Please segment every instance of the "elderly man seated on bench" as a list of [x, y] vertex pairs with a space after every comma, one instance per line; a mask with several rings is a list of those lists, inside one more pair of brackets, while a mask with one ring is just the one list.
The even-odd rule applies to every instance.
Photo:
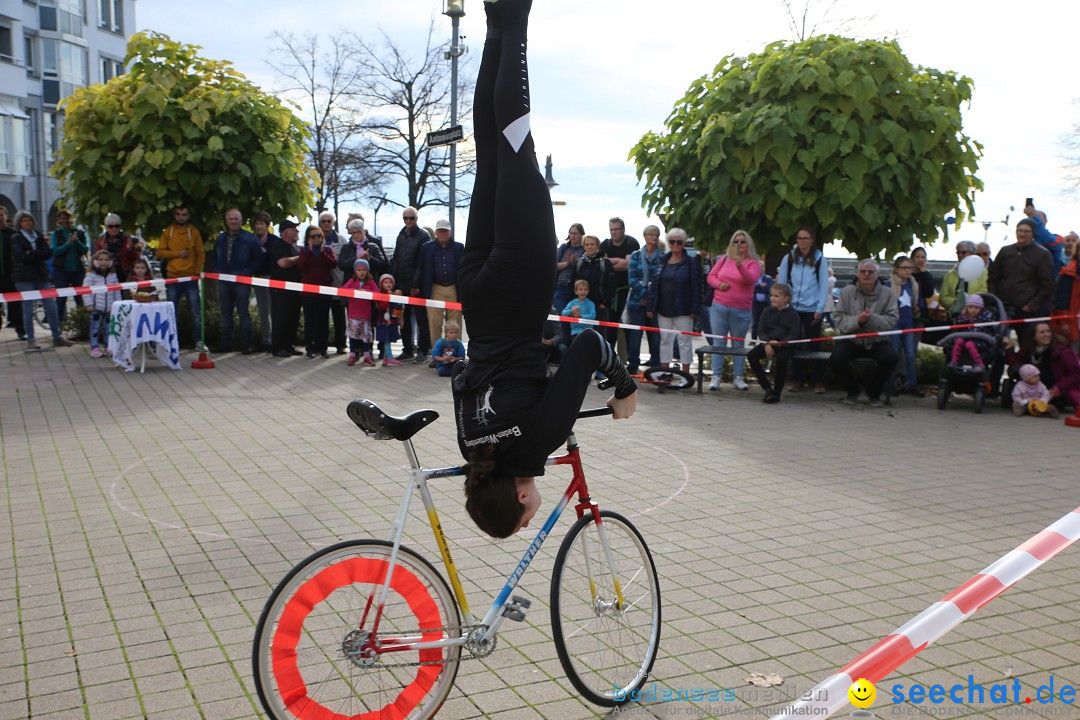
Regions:
[[[833, 314], [835, 324], [842, 335], [885, 331], [894, 328], [898, 320], [898, 306], [889, 289], [879, 279], [879, 268], [872, 259], [859, 262], [857, 283], [844, 287]], [[881, 394], [893, 372], [899, 357], [886, 336], [871, 337], [836, 341], [831, 359], [832, 371], [847, 393], [843, 402], [851, 406], [857, 401], [859, 386], [852, 367], [852, 361], [863, 358], [872, 359], [877, 367], [867, 387], [868, 402], [871, 407], [882, 407]]]

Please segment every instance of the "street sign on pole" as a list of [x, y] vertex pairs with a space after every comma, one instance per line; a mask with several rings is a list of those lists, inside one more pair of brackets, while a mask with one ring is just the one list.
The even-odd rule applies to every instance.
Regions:
[[434, 147], [446, 145], [451, 145], [463, 140], [463, 127], [460, 125], [456, 125], [443, 130], [428, 133], [427, 138], [427, 143], [430, 147]]

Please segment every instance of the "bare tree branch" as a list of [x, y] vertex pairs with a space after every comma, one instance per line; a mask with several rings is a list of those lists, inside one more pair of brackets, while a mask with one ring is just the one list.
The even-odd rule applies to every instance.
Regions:
[[372, 162], [371, 143], [365, 136], [362, 120], [363, 109], [355, 103], [356, 91], [362, 80], [362, 67], [353, 60], [350, 47], [335, 36], [325, 40], [312, 34], [297, 37], [276, 32], [269, 37], [275, 44], [272, 60], [268, 63], [277, 75], [279, 94], [299, 107], [302, 119], [311, 131], [308, 158], [320, 181], [316, 191], [316, 210], [322, 212], [332, 201], [336, 210], [338, 204], [376, 193], [385, 180], [377, 165]]

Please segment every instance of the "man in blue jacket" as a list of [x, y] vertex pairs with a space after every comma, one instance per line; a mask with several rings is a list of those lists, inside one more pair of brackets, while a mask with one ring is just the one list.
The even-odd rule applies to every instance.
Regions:
[[[242, 228], [242, 215], [238, 209], [232, 208], [225, 213], [226, 230], [216, 238], [215, 249], [217, 272], [242, 276], [255, 276], [258, 272], [263, 259], [259, 241], [254, 234]], [[234, 333], [233, 313], [235, 309], [240, 321], [241, 343], [241, 352], [246, 355], [251, 353], [252, 329], [250, 314], [250, 285], [221, 281], [217, 284], [222, 319], [221, 323], [222, 339], [218, 352], [231, 352]]]
[[[428, 242], [421, 245], [414, 287], [419, 287], [424, 298], [449, 302], [458, 302], [457, 285], [457, 275], [464, 249], [463, 244], [452, 239], [450, 222], [444, 219], [437, 222], [435, 228], [435, 242]], [[461, 311], [440, 308], [428, 307], [427, 312], [429, 335], [432, 348], [442, 336], [444, 317], [461, 325]], [[435, 363], [434, 356], [431, 365]]]

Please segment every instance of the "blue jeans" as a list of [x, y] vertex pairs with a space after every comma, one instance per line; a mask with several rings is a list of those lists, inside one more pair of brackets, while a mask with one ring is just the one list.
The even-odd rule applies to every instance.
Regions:
[[[752, 314], [750, 309], [738, 309], [714, 302], [710, 309], [710, 322], [713, 333], [717, 335], [729, 335], [735, 337], [745, 338], [749, 329]], [[737, 378], [743, 377], [745, 356], [741, 355], [733, 355], [733, 376]], [[724, 347], [744, 347], [746, 341], [742, 340], [711, 339], [710, 344], [718, 345]], [[722, 366], [723, 355], [713, 354], [713, 361], [714, 372]]]
[[917, 337], [916, 333], [906, 333], [908, 334], [890, 336], [890, 342], [892, 346], [898, 353], [902, 350], [904, 356], [905, 378], [905, 385], [911, 389], [917, 386], [916, 377]]
[[[82, 286], [85, 278], [85, 271], [81, 267], [76, 270], [69, 271], [53, 268], [53, 286], [57, 288], [75, 287]], [[66, 318], [66, 304], [67, 298], [62, 297], [56, 299], [58, 310], [58, 316], [61, 326]], [[84, 305], [82, 296], [76, 295], [74, 299], [77, 306], [81, 307]]]
[[[575, 297], [570, 286], [557, 286], [554, 293], [552, 304], [556, 314], [561, 315], [562, 311], [571, 300]], [[570, 323], [560, 323], [561, 332], [555, 339], [558, 346], [569, 346], [570, 342]]]
[[[636, 330], [626, 330], [627, 342], [628, 364], [631, 368], [638, 368], [640, 364], [640, 351], [642, 335], [645, 334], [650, 354], [647, 365], [653, 367], [659, 364], [659, 352], [660, 338], [659, 333]], [[631, 324], [647, 327], [657, 327], [656, 320], [647, 318], [644, 307], [627, 306], [627, 320]]]
[[166, 297], [168, 301], [174, 304], [175, 311], [178, 323], [180, 318], [179, 304], [181, 296], [186, 297], [193, 319], [193, 342], [197, 348], [201, 340], [201, 320], [199, 283], [196, 279], [191, 281], [166, 285]]
[[90, 314], [90, 321], [89, 342], [91, 349], [99, 348], [104, 330], [108, 328], [109, 315], [103, 311], [97, 310], [93, 310]]
[[240, 321], [241, 343], [241, 349], [247, 350], [251, 345], [252, 337], [252, 328], [249, 297], [250, 286], [220, 281], [218, 285], [219, 300], [221, 311], [222, 346], [226, 349], [231, 349], [234, 335], [233, 310], [235, 309]]
[[[61, 333], [57, 307], [55, 299], [48, 298], [40, 300], [44, 307], [48, 323], [54, 340], [61, 338]], [[35, 324], [33, 315], [36, 301], [22, 301], [22, 310], [25, 333], [28, 341], [34, 340], [34, 332]], [[52, 289], [51, 283], [44, 281], [35, 281], [33, 282], [15, 282], [15, 289], [21, 292]]]

